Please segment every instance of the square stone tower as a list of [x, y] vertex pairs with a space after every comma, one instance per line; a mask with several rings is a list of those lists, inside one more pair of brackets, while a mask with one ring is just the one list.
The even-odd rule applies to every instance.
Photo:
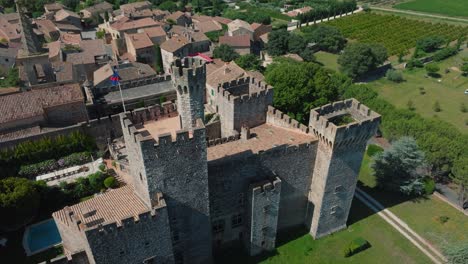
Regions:
[[171, 67], [172, 82], [177, 93], [177, 106], [181, 121], [181, 127], [184, 129], [188, 129], [196, 126], [196, 120], [199, 119], [204, 120], [204, 99], [206, 80], [206, 66], [202, 60], [194, 58], [184, 57], [186, 58], [175, 60]]
[[318, 137], [319, 141], [309, 198], [315, 204], [310, 232], [315, 239], [345, 228], [354, 194], [360, 168], [367, 142], [377, 131], [381, 116], [354, 99], [349, 99], [320, 107], [311, 110], [309, 126], [310, 131]]

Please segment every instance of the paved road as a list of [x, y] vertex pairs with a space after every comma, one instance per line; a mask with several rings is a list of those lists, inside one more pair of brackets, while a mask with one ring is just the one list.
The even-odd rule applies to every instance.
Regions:
[[391, 225], [406, 238], [419, 249], [435, 263], [440, 264], [445, 263], [447, 260], [441, 253], [426, 240], [420, 236], [403, 221], [394, 214], [387, 209], [381, 204], [376, 200], [366, 193], [357, 187], [355, 195], [359, 200], [365, 204]]
[[383, 11], [398, 13], [413, 15], [420, 16], [424, 16], [426, 17], [444, 19], [451, 20], [468, 23], [468, 19], [459, 18], [453, 17], [444, 16], [440, 15], [435, 15], [424, 13], [411, 11], [394, 9], [388, 8], [384, 8], [375, 6], [371, 6], [371, 9]]

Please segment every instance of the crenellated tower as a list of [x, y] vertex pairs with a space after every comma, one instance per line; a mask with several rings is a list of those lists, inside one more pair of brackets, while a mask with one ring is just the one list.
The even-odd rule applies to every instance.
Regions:
[[372, 111], [367, 107], [354, 99], [347, 100], [333, 103], [311, 110], [309, 129], [319, 140], [309, 199], [315, 205], [310, 232], [316, 239], [345, 228], [354, 194], [361, 164], [368, 140], [376, 133], [380, 120], [380, 115]]
[[196, 126], [196, 120], [199, 119], [204, 120], [204, 99], [206, 80], [206, 67], [203, 61], [199, 59], [186, 57], [186, 58], [175, 60], [171, 67], [172, 82], [177, 92], [177, 104], [180, 117], [181, 127], [184, 129], [189, 129]]

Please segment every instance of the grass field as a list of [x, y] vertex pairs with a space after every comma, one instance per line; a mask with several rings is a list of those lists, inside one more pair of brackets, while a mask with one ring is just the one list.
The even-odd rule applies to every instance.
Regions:
[[394, 8], [398, 9], [415, 11], [431, 13], [445, 15], [449, 16], [468, 17], [468, 4], [466, 0], [413, 0], [395, 5]]
[[326, 68], [328, 68], [337, 71], [339, 70], [339, 66], [337, 62], [337, 60], [339, 56], [338, 54], [334, 54], [322, 51], [318, 51], [320, 52], [316, 52], [314, 55], [317, 61], [321, 63]]
[[[415, 107], [415, 111], [426, 117], [437, 117], [455, 125], [461, 132], [468, 133], [468, 127], [465, 123], [468, 119], [468, 113], [460, 111], [462, 102], [468, 107], [468, 95], [464, 95], [464, 90], [468, 88], [468, 77], [463, 76], [458, 69], [461, 66], [463, 58], [468, 58], [468, 48], [457, 55], [439, 63], [441, 78], [426, 78], [426, 71], [423, 69], [416, 69], [411, 71], [405, 70], [403, 74], [406, 81], [401, 83], [396, 83], [389, 81], [384, 78], [370, 83], [381, 96], [396, 106], [402, 108], [406, 108], [409, 100], [412, 101]], [[436, 112], [432, 109], [435, 101], [439, 102], [442, 111]], [[420, 87], [424, 87], [425, 92], [424, 96], [420, 94]], [[450, 73], [445, 73], [445, 69], [449, 69]]]
[[[375, 188], [376, 184], [375, 178], [372, 174], [372, 170], [369, 166], [371, 162], [370, 158], [366, 155], [362, 164], [359, 180], [362, 185], [364, 190], [383, 204], [405, 222], [420, 235], [437, 247], [443, 249], [446, 245], [458, 243], [464, 241], [468, 241], [468, 233], [460, 230], [468, 230], [468, 217], [434, 196], [430, 196], [425, 198], [409, 198], [399, 194], [388, 192]], [[442, 216], [446, 216], [450, 219], [445, 223], [440, 222], [438, 218]]]
[[447, 40], [457, 40], [462, 34], [468, 35], [468, 27], [458, 26], [446, 24], [435, 24], [407, 18], [400, 16], [382, 15], [371, 13], [361, 13], [326, 22], [326, 24], [339, 28], [345, 37], [364, 43], [378, 43], [386, 47], [389, 55], [395, 55], [408, 50], [416, 46], [416, 42], [421, 38], [435, 35], [444, 37]]
[[[296, 264], [317, 263], [334, 263], [377, 263], [382, 264], [403, 263], [407, 264], [414, 263], [430, 263], [429, 259], [407, 240], [376, 214], [359, 201], [354, 200], [350, 215], [349, 223], [353, 223], [347, 229], [315, 241], [309, 234], [302, 233], [296, 238], [297, 232], [289, 232], [286, 236], [280, 237], [279, 246], [274, 254], [257, 258], [250, 258], [235, 251], [230, 254], [224, 254], [222, 259], [218, 259], [217, 263], [292, 263]], [[358, 237], [362, 237], [370, 242], [372, 247], [351, 257], [347, 258], [343, 257], [343, 250], [349, 242]], [[284, 243], [285, 240], [289, 242]]]

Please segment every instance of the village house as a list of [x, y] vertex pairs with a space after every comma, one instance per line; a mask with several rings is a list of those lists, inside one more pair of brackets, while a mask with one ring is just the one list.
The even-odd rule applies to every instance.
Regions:
[[39, 19], [34, 21], [37, 27], [37, 29], [43, 33], [45, 40], [51, 41], [55, 41], [59, 39], [60, 35], [60, 31], [58, 29], [52, 21], [47, 19]]
[[108, 22], [102, 23], [104, 24], [99, 25], [99, 29], [103, 30], [112, 36], [112, 39], [119, 39], [124, 37], [124, 33], [132, 34], [133, 33], [137, 33], [138, 29], [147, 28], [163, 25], [160, 22], [156, 21], [151, 18], [145, 18], [136, 20], [132, 20], [127, 17], [123, 17], [118, 20], [112, 23]]
[[251, 52], [251, 43], [250, 39], [248, 35], [240, 35], [238, 36], [223, 36], [219, 37], [219, 43], [220, 45], [224, 44], [229, 46], [233, 48], [239, 55], [243, 55], [250, 54]]
[[176, 25], [183, 26], [187, 26], [192, 24], [192, 20], [190, 16], [190, 14], [179, 11], [177, 11], [169, 15], [165, 18], [167, 23], [171, 23], [172, 22]]
[[92, 19], [93, 17], [100, 16], [104, 19], [105, 17], [105, 13], [109, 13], [109, 17], [111, 15], [113, 11], [113, 6], [109, 3], [104, 1], [93, 5], [81, 10], [80, 13], [83, 19]]
[[236, 19], [228, 24], [228, 35], [231, 36], [235, 36], [248, 35], [250, 40], [254, 42], [254, 31], [251, 25], [245, 21], [238, 19]]
[[167, 35], [167, 34], [162, 27], [158, 26], [155, 27], [139, 29], [138, 32], [139, 33], [146, 33], [151, 40], [153, 44], [160, 45], [164, 42], [166, 41]]
[[128, 59], [131, 61], [136, 61], [144, 63], [153, 63], [155, 54], [154, 44], [149, 37], [147, 33], [143, 32], [144, 33], [125, 34], [125, 40], [127, 48]]

